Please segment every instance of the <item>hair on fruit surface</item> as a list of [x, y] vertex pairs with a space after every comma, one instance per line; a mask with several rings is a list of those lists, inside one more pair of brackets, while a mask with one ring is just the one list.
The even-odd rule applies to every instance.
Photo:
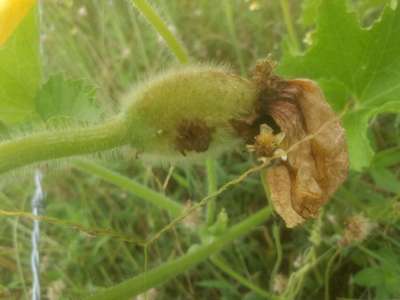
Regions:
[[251, 113], [257, 98], [257, 88], [252, 81], [237, 76], [226, 67], [200, 64], [175, 68], [152, 78], [138, 86], [131, 94], [127, 96], [124, 115], [128, 128], [128, 139], [132, 141], [133, 146], [139, 145], [138, 149], [146, 157], [150, 156], [173, 160], [198, 157], [220, 153], [230, 148], [241, 141], [231, 124], [231, 120], [243, 117]]

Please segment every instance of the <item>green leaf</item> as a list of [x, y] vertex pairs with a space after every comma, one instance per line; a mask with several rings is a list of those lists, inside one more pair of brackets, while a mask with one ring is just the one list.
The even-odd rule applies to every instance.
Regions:
[[3, 47], [0, 47], [0, 122], [9, 125], [24, 121], [33, 117], [35, 109], [34, 103], [34, 99], [41, 82], [41, 67], [39, 51], [39, 35], [37, 15], [37, 10], [35, 7], [24, 19], [10, 38]]
[[392, 148], [386, 149], [376, 154], [374, 158], [373, 163], [374, 167], [379, 167], [384, 168], [392, 166], [400, 163], [400, 147], [394, 147]]
[[204, 280], [197, 282], [196, 285], [204, 288], [211, 289], [216, 289], [224, 293], [228, 292], [229, 294], [239, 296], [241, 295], [236, 289], [234, 285], [229, 284], [227, 281], [221, 280]]
[[381, 266], [367, 268], [362, 270], [355, 275], [353, 279], [356, 284], [370, 288], [375, 288], [376, 290], [377, 299], [385, 299], [391, 297], [399, 296], [399, 291], [398, 287], [400, 283], [399, 278], [399, 270], [391, 265], [379, 265]]
[[376, 251], [377, 256], [381, 258], [379, 265], [363, 269], [355, 275], [353, 279], [356, 284], [370, 288], [375, 288], [376, 298], [379, 299], [384, 299], [396, 297], [400, 296], [398, 288], [400, 284], [400, 263], [399, 259], [398, 254], [389, 248], [382, 248]]
[[53, 76], [43, 85], [36, 98], [36, 109], [43, 121], [47, 121], [63, 119], [67, 119], [75, 121], [86, 121], [90, 122], [98, 119], [100, 115], [100, 110], [95, 101], [96, 92], [94, 87], [81, 80], [67, 80], [61, 74]]
[[384, 280], [383, 273], [381, 267], [369, 267], [371, 268], [366, 268], [362, 270], [355, 275], [353, 279], [356, 284], [361, 285], [367, 287], [375, 287], [380, 286], [384, 284]]
[[376, 185], [377, 186], [395, 194], [400, 194], [400, 181], [397, 177], [391, 170], [385, 168], [381, 168], [375, 167], [370, 169], [370, 173]]
[[332, 97], [332, 86], [325, 95], [333, 107], [338, 108], [343, 107], [343, 103], [351, 99], [354, 105], [344, 119], [344, 125], [347, 131], [351, 165], [353, 169], [360, 170], [368, 166], [374, 153], [366, 134], [370, 119], [378, 114], [385, 112], [400, 112], [400, 106], [400, 34], [400, 7], [386, 6], [380, 18], [369, 28], [362, 28], [355, 13], [347, 11], [345, 0], [338, 0], [334, 1], [322, 1], [319, 10], [317, 21], [317, 29], [313, 37], [314, 43], [303, 55], [297, 55], [286, 51], [281, 64], [278, 69], [278, 73], [291, 77], [307, 77], [323, 83], [332, 82], [337, 86], [334, 95], [346, 95], [346, 99]]
[[348, 100], [351, 99], [351, 93], [343, 83], [335, 79], [321, 79], [317, 81], [323, 90], [326, 98], [331, 100], [330, 103], [332, 107], [335, 111], [340, 112], [344, 109]]
[[352, 169], [356, 170], [360, 170], [368, 165], [374, 156], [374, 152], [370, 144], [367, 134], [368, 127], [369, 121], [372, 115], [370, 110], [366, 109], [361, 109], [359, 110], [351, 111], [344, 116], [342, 120], [342, 123], [346, 130], [346, 135], [348, 143], [349, 153], [351, 164]]
[[315, 15], [316, 17], [318, 11], [318, 7], [320, 3], [320, 0], [303, 0], [302, 5], [302, 13], [299, 21], [306, 27], [308, 27], [314, 25], [315, 21]]

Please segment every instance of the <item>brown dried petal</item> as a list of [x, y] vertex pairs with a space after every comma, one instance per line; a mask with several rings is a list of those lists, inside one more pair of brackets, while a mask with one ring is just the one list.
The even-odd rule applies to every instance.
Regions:
[[329, 198], [343, 182], [347, 176], [349, 164], [347, 146], [345, 138], [345, 132], [341, 125], [338, 117], [327, 103], [322, 92], [316, 83], [310, 80], [300, 79], [290, 81], [290, 85], [299, 87], [303, 95], [297, 99], [302, 111], [306, 125], [308, 134], [314, 134], [315, 136], [311, 141], [313, 153], [316, 163], [319, 175], [320, 182], [325, 192], [325, 197]]
[[[271, 199], [277, 211], [285, 221], [288, 227], [293, 227], [305, 219], [317, 216], [320, 207], [328, 201], [331, 196], [345, 179], [347, 175], [348, 165], [348, 157], [344, 131], [336, 115], [326, 102], [322, 93], [317, 84], [309, 80], [299, 80], [286, 81], [285, 90], [281, 92], [284, 97], [270, 102], [268, 110], [274, 120], [286, 136], [282, 146], [285, 150], [289, 150], [287, 161], [271, 167], [267, 173], [267, 180], [271, 193]], [[288, 173], [287, 177], [283, 176], [284, 170]], [[282, 209], [283, 204], [291, 207]], [[290, 191], [290, 202], [288, 198], [288, 191]], [[283, 183], [278, 182], [285, 177]], [[291, 94], [293, 98], [287, 98]]]
[[279, 215], [283, 218], [288, 228], [292, 228], [304, 222], [304, 218], [297, 213], [293, 208], [291, 201], [292, 197], [292, 184], [290, 176], [288, 169], [285, 165], [276, 165], [266, 170], [265, 177], [269, 187], [270, 192], [270, 196], [275, 209]]

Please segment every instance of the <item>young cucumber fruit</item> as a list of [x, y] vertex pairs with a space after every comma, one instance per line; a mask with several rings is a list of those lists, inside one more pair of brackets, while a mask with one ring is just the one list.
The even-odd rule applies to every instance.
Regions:
[[140, 84], [125, 97], [123, 110], [120, 114], [99, 125], [35, 132], [29, 135], [7, 140], [0, 143], [0, 173], [34, 163], [68, 157], [90, 154], [113, 149], [128, 145], [137, 150], [140, 155], [158, 160], [175, 161], [196, 159], [203, 156], [214, 155], [230, 149], [242, 140], [234, 128], [235, 120], [244, 118], [253, 112], [258, 93], [256, 85], [252, 82], [236, 75], [222, 67], [202, 65], [183, 67], [160, 74]]

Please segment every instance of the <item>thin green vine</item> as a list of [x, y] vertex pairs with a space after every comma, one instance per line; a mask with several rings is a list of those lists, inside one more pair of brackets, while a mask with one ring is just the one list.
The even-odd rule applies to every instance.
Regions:
[[289, 44], [291, 51], [295, 52], [299, 52], [300, 50], [300, 43], [299, 43], [297, 35], [293, 25], [290, 7], [288, 0], [280, 0], [281, 7], [283, 15], [284, 20], [288, 34], [289, 38]]
[[[215, 193], [217, 189], [217, 182], [216, 167], [216, 163], [213, 159], [209, 158], [206, 162], [207, 175], [208, 189], [208, 195]], [[210, 226], [214, 223], [216, 215], [216, 202], [215, 198], [209, 200], [207, 204], [207, 218], [206, 216], [207, 225]]]
[[245, 74], [245, 66], [243, 56], [239, 46], [239, 44], [235, 28], [235, 25], [232, 8], [230, 0], [223, 0], [223, 5], [227, 26], [231, 40], [232, 43], [239, 63], [241, 75]]
[[110, 288], [91, 295], [87, 300], [120, 300], [129, 299], [138, 295], [148, 290], [149, 288], [157, 286], [169, 280], [186, 271], [205, 260], [210, 256], [220, 251], [228, 244], [253, 230], [267, 220], [271, 214], [271, 207], [266, 207], [247, 218], [243, 221], [227, 230], [225, 234], [212, 242], [208, 244], [201, 245], [196, 249], [174, 260], [165, 263], [160, 266], [125, 281]]
[[233, 278], [244, 286], [255, 292], [257, 294], [264, 298], [273, 300], [275, 299], [279, 299], [279, 298], [256, 285], [246, 278], [239, 274], [235, 271], [218, 255], [215, 255], [210, 257], [210, 261], [221, 270], [228, 275]]
[[185, 64], [189, 63], [189, 56], [186, 49], [183, 46], [176, 38], [168, 28], [168, 27], [165, 23], [150, 4], [149, 4], [147, 0], [131, 0], [133, 4], [143, 15], [146, 19], [156, 30], [162, 37], [167, 44], [170, 49], [181, 63]]
[[324, 279], [324, 298], [325, 300], [329, 300], [330, 298], [330, 293], [329, 295], [330, 289], [330, 275], [332, 270], [333, 264], [338, 256], [340, 256], [342, 248], [338, 248], [328, 261], [327, 266], [325, 270]]
[[275, 281], [276, 275], [277, 275], [282, 262], [282, 249], [279, 228], [275, 223], [272, 228], [272, 234], [276, 249], [276, 258], [275, 263], [270, 276], [270, 285], [272, 288], [273, 284], [274, 279]]
[[131, 192], [142, 199], [152, 204], [161, 209], [165, 209], [169, 212], [171, 216], [176, 217], [182, 214], [184, 209], [182, 205], [177, 202], [172, 200], [166, 196], [153, 190], [149, 188], [144, 185], [140, 184], [129, 178], [119, 174], [104, 167], [88, 160], [77, 159], [73, 161], [73, 165], [77, 168], [85, 172], [90, 173], [116, 185], [121, 188]]

